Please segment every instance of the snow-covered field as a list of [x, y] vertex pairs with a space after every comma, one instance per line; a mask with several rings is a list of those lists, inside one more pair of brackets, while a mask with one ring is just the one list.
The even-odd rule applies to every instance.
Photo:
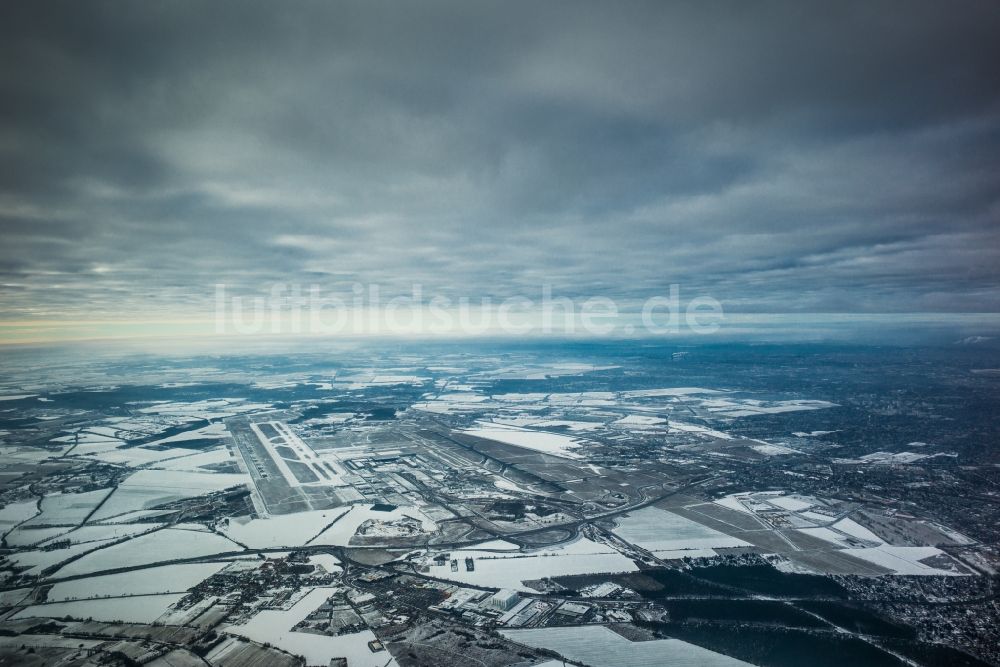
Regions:
[[219, 553], [238, 551], [242, 549], [230, 540], [209, 532], [176, 528], [169, 528], [135, 538], [126, 542], [92, 552], [66, 565], [58, 571], [58, 576], [68, 576], [178, 559], [211, 555]]
[[862, 526], [852, 519], [845, 518], [832, 525], [836, 530], [856, 538], [882, 544], [883, 540], [870, 530]]
[[315, 588], [287, 610], [265, 610], [258, 613], [245, 624], [228, 626], [226, 632], [243, 636], [260, 643], [269, 643], [292, 654], [303, 656], [309, 665], [328, 665], [334, 657], [346, 657], [350, 667], [396, 667], [397, 663], [387, 651], [371, 652], [367, 642], [377, 639], [370, 630], [334, 637], [291, 631], [292, 627], [304, 619], [338, 589], [330, 588]]
[[[451, 550], [451, 558], [458, 559], [459, 569], [453, 573], [448, 562], [440, 566], [434, 564], [433, 560], [427, 559], [431, 576], [467, 584], [523, 591], [533, 591], [521, 581], [574, 574], [631, 572], [638, 569], [633, 561], [606, 545], [582, 538], [571, 543], [523, 553], [515, 551], [490, 551], [480, 548]], [[474, 571], [467, 571], [464, 560], [467, 556], [473, 558], [475, 565]]]
[[179, 442], [185, 442], [200, 439], [213, 439], [223, 437], [226, 433], [225, 423], [219, 422], [201, 428], [183, 432], [178, 434], [160, 439], [150, 443], [146, 446], [159, 446]]
[[[73, 544], [103, 540], [118, 539], [151, 531], [163, 525], [158, 523], [140, 523], [138, 524], [90, 524], [73, 529], [61, 529], [57, 539], [62, 540], [68, 540]], [[46, 541], [51, 543], [56, 538], [52, 538]]]
[[423, 532], [430, 533], [437, 530], [437, 524], [418, 508], [411, 506], [399, 506], [389, 512], [375, 511], [368, 505], [357, 504], [350, 506], [350, 511], [329, 528], [316, 537], [312, 544], [344, 546], [348, 544], [360, 525], [370, 519], [384, 522], [395, 521], [408, 517], [420, 521]]
[[762, 511], [778, 509], [789, 510], [790, 507], [798, 507], [803, 510], [816, 504], [805, 497], [796, 495], [786, 496], [783, 491], [767, 491], [753, 493], [747, 492], [731, 494], [713, 501], [718, 505], [747, 514], [752, 514], [756, 511]]
[[386, 522], [408, 517], [420, 520], [424, 533], [437, 531], [437, 524], [417, 507], [402, 506], [388, 512], [373, 511], [369, 505], [358, 504], [325, 510], [309, 511], [265, 519], [233, 520], [222, 531], [231, 538], [254, 548], [293, 547], [305, 544], [346, 546], [364, 521], [371, 519]]
[[175, 470], [144, 469], [136, 472], [126, 479], [90, 520], [99, 521], [131, 511], [150, 508], [161, 504], [193, 497], [238, 486], [247, 483], [249, 476], [242, 474], [218, 473]]
[[622, 392], [622, 395], [627, 398], [669, 397], [677, 396], [700, 395], [709, 395], [723, 393], [723, 391], [696, 387], [677, 387], [673, 388], [664, 388], [658, 389], [638, 390]]
[[576, 626], [500, 631], [508, 639], [532, 647], [550, 649], [572, 660], [596, 667], [738, 667], [750, 664], [680, 640], [672, 639], [632, 642], [604, 626]]
[[99, 490], [81, 493], [47, 495], [41, 501], [42, 513], [25, 523], [27, 525], [65, 525], [71, 527], [83, 521], [110, 493], [110, 489], [103, 489]]
[[683, 551], [748, 546], [747, 542], [728, 535], [675, 514], [655, 507], [646, 507], [617, 520], [619, 525], [612, 531], [624, 540], [654, 553], [671, 552], [671, 557], [684, 557]]
[[343, 568], [340, 565], [340, 561], [334, 556], [330, 554], [317, 554], [309, 557], [309, 563], [313, 565], [321, 567], [329, 573], [337, 573], [341, 572]]
[[167, 611], [169, 607], [184, 597], [183, 594], [168, 594], [166, 595], [151, 595], [51, 603], [27, 607], [16, 614], [13, 618], [46, 617], [60, 618], [66, 616], [82, 619], [92, 619], [102, 621], [123, 621], [135, 623], [151, 623]]
[[669, 425], [669, 431], [672, 433], [693, 433], [721, 439], [728, 440], [734, 439], [731, 435], [708, 427], [670, 420]]
[[24, 547], [37, 545], [47, 541], [53, 538], [58, 537], [70, 529], [69, 527], [46, 527], [22, 526], [11, 530], [5, 539], [8, 546], [19, 547]]
[[800, 454], [800, 451], [788, 447], [766, 443], [763, 444], [751, 445], [751, 448], [758, 453], [768, 456], [774, 456], [794, 454]]
[[745, 399], [713, 399], [702, 401], [700, 406], [721, 416], [734, 418], [752, 416], [764, 414], [772, 414], [837, 407], [834, 403], [818, 400], [789, 400], [767, 401], [743, 398]]
[[919, 561], [929, 558], [943, 555], [942, 551], [935, 547], [912, 547], [892, 546], [884, 544], [878, 547], [868, 548], [844, 549], [844, 553], [882, 566], [902, 575], [920, 575], [959, 576], [966, 574], [955, 569], [945, 569], [925, 564]]
[[110, 544], [110, 539], [105, 541], [91, 542], [73, 545], [69, 548], [47, 551], [42, 550], [22, 551], [8, 555], [8, 559], [19, 567], [28, 567], [28, 574], [39, 576], [45, 569], [58, 564], [74, 556], [87, 552], [105, 544]]
[[[8, 543], [12, 545], [32, 544], [56, 533], [60, 529], [50, 530], [45, 534], [41, 533], [37, 530], [33, 531], [21, 531], [14, 529], [17, 525], [30, 519], [38, 513], [36, 500], [27, 500], [8, 504], [0, 510], [0, 535], [5, 535]], [[18, 536], [20, 532], [29, 533], [25, 536]]]
[[303, 545], [323, 531], [325, 527], [350, 511], [351, 507], [341, 507], [328, 510], [309, 511], [263, 519], [235, 518], [231, 519], [227, 527], [222, 528], [222, 532], [233, 539], [254, 548], [289, 547]]
[[190, 402], [156, 402], [148, 407], [140, 409], [139, 412], [152, 415], [159, 415], [172, 417], [182, 422], [191, 422], [215, 420], [220, 420], [248, 412], [269, 409], [271, 405], [264, 403], [251, 403], [241, 398], [221, 398]]
[[523, 493], [531, 493], [530, 490], [511, 481], [500, 477], [495, 477], [493, 481], [494, 485], [499, 489]]
[[8, 504], [0, 509], [0, 530], [6, 531], [11, 527], [28, 519], [34, 516], [38, 513], [36, 500], [27, 500]]
[[234, 459], [231, 453], [226, 447], [219, 447], [207, 451], [191, 452], [186, 456], [158, 462], [155, 466], [156, 469], [182, 471], [205, 472], [202, 468], [203, 466], [223, 464]]
[[481, 422], [479, 426], [475, 428], [463, 430], [462, 433], [556, 456], [567, 458], [580, 458], [573, 450], [581, 446], [578, 440], [569, 436], [542, 431], [536, 431], [510, 426], [506, 426]]
[[666, 419], [656, 417], [630, 414], [611, 423], [613, 426], [641, 430], [666, 427], [667, 423]]
[[[126, 465], [132, 467], [146, 466], [160, 462], [186, 457], [193, 454], [192, 449], [172, 448], [161, 450], [149, 449], [145, 447], [128, 447], [109, 449], [89, 453], [92, 458], [108, 463]], [[79, 453], [74, 449], [74, 454]]]
[[51, 601], [61, 601], [78, 600], [117, 596], [143, 595], [165, 593], [183, 593], [226, 567], [227, 563], [190, 563], [143, 569], [125, 573], [92, 577], [53, 584], [47, 599]]
[[[893, 546], [888, 544], [874, 532], [830, 506], [831, 501], [804, 495], [788, 494], [778, 491], [763, 492], [731, 494], [714, 502], [719, 505], [748, 514], [756, 514], [763, 525], [775, 511], [784, 511], [783, 518], [795, 525], [798, 532], [824, 541], [844, 553], [883, 567], [902, 575], [945, 575], [956, 576], [967, 574], [962, 567], [939, 549], [933, 546]], [[929, 565], [920, 561], [937, 556], [935, 565]]]
[[783, 509], [797, 512], [808, 509], [818, 504], [815, 499], [810, 498], [793, 494], [793, 495], [774, 496], [768, 499], [769, 503]]

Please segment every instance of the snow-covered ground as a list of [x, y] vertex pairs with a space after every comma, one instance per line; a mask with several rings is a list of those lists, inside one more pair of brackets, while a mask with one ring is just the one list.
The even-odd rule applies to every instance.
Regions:
[[733, 436], [723, 432], [703, 426], [670, 420], [669, 425], [669, 431], [672, 433], [693, 433], [726, 440], [732, 440]]
[[94, 491], [80, 493], [56, 494], [45, 496], [41, 502], [42, 513], [29, 521], [24, 525], [63, 525], [71, 527], [83, 521], [110, 493], [111, 489], [101, 489]]
[[38, 512], [36, 500], [33, 499], [6, 504], [3, 508], [0, 508], [0, 532], [4, 533], [10, 530], [14, 526], [35, 516]]
[[223, 437], [226, 433], [226, 427], [224, 423], [218, 422], [204, 427], [187, 431], [160, 439], [150, 443], [146, 446], [159, 446], [179, 442], [185, 442], [200, 439], [214, 439]]
[[797, 512], [811, 508], [817, 504], [815, 499], [803, 496], [793, 494], [791, 495], [775, 496], [768, 498], [767, 502], [778, 507], [791, 511]]
[[[794, 494], [787, 495], [779, 491], [731, 494], [714, 502], [719, 505], [748, 514], [756, 514], [764, 525], [776, 511], [799, 532], [824, 541], [844, 553], [881, 566], [901, 575], [944, 575], [959, 576], [967, 573], [949, 556], [934, 546], [891, 546], [871, 530], [841, 513], [833, 517], [836, 511], [829, 501], [809, 496]], [[920, 561], [936, 556], [936, 565], [929, 565]]]
[[745, 546], [749, 546], [749, 543], [667, 511], [654, 507], [646, 507], [618, 519], [618, 525], [613, 532], [624, 540], [654, 553], [670, 552], [670, 557], [684, 557], [684, 550], [701, 550]]
[[[610, 547], [584, 538], [570, 543], [523, 553], [515, 551], [491, 551], [481, 548], [492, 543], [485, 543], [476, 547], [451, 551], [451, 558], [458, 559], [458, 570], [453, 572], [448, 561], [439, 567], [429, 556], [426, 562], [430, 569], [429, 574], [437, 578], [488, 587], [524, 591], [533, 591], [521, 581], [576, 574], [629, 572], [637, 570], [635, 563]], [[474, 571], [466, 571], [465, 560], [468, 556], [474, 558]]]
[[27, 574], [39, 576], [45, 569], [63, 562], [74, 556], [90, 551], [100, 546], [110, 544], [109, 540], [72, 545], [68, 548], [53, 550], [42, 550], [22, 551], [8, 555], [7, 558], [18, 566], [28, 568]]
[[126, 542], [92, 552], [68, 564], [59, 570], [57, 576], [69, 576], [178, 559], [211, 555], [219, 553], [238, 551], [242, 548], [227, 539], [212, 533], [200, 531], [169, 528], [131, 539]]
[[263, 519], [243, 520], [231, 520], [228, 526], [222, 529], [223, 533], [235, 540], [254, 548], [294, 547], [305, 544], [347, 546], [362, 523], [370, 519], [386, 522], [399, 520], [405, 517], [419, 520], [424, 532], [430, 533], [437, 530], [437, 524], [418, 508], [410, 506], [400, 506], [389, 512], [373, 511], [370, 505], [357, 504], [325, 510], [310, 511]]
[[652, 429], [666, 427], [668, 420], [658, 417], [631, 414], [612, 422], [612, 426], [640, 430]]
[[797, 450], [783, 446], [766, 443], [762, 444], [751, 445], [751, 448], [758, 453], [768, 456], [774, 456], [794, 454], [798, 454], [802, 453]]
[[530, 430], [516, 427], [480, 422], [478, 427], [463, 430], [462, 433], [556, 456], [567, 458], [580, 458], [573, 450], [580, 447], [579, 441], [572, 437], [556, 433]]
[[941, 550], [935, 547], [928, 546], [922, 547], [912, 547], [892, 546], [884, 544], [878, 547], [868, 548], [844, 549], [844, 553], [851, 555], [887, 568], [898, 574], [905, 575], [927, 575], [960, 576], [966, 573], [953, 569], [940, 568], [925, 564], [919, 561], [944, 554]]
[[224, 534], [239, 542], [255, 548], [293, 547], [305, 544], [325, 529], [328, 525], [349, 512], [352, 507], [341, 507], [327, 510], [309, 511], [275, 517], [260, 519], [238, 518], [231, 519], [227, 527], [221, 529]]
[[260, 643], [269, 643], [292, 654], [303, 656], [309, 665], [328, 665], [334, 657], [345, 657], [350, 667], [396, 667], [397, 663], [387, 651], [372, 652], [368, 647], [368, 642], [377, 639], [370, 630], [334, 637], [291, 631], [291, 628], [304, 619], [338, 589], [321, 587], [313, 589], [288, 610], [262, 610], [245, 624], [225, 627], [226, 632], [243, 636]]
[[47, 544], [57, 540], [68, 540], [73, 544], [103, 540], [118, 539], [129, 536], [136, 535], [154, 530], [162, 525], [158, 523], [140, 523], [136, 524], [90, 524], [72, 529], [61, 529], [58, 536], [48, 539]]
[[92, 517], [90, 521], [100, 521], [136, 510], [147, 509], [170, 502], [198, 496], [242, 485], [250, 479], [244, 474], [219, 473], [178, 470], [145, 469], [135, 472], [119, 485], [112, 495]]
[[742, 667], [750, 664], [677, 639], [666, 639], [636, 642], [632, 642], [604, 626], [576, 626], [513, 630], [502, 630], [501, 634], [514, 641], [532, 647], [550, 649], [572, 660], [596, 667]]
[[374, 510], [368, 505], [357, 504], [350, 506], [350, 510], [346, 515], [316, 537], [312, 544], [325, 545], [347, 546], [357, 531], [359, 526], [366, 521], [373, 520], [384, 522], [398, 521], [404, 518], [409, 518], [417, 520], [421, 523], [421, 530], [426, 533], [431, 533], [437, 531], [437, 524], [418, 508], [411, 506], [400, 506], [388, 512]]
[[226, 567], [227, 563], [188, 563], [137, 570], [125, 573], [93, 577], [54, 584], [48, 594], [48, 601], [63, 601], [102, 598], [112, 596], [144, 595], [166, 593], [183, 593]]
[[234, 459], [229, 449], [220, 446], [207, 451], [191, 452], [185, 456], [155, 463], [155, 469], [182, 471], [205, 472], [203, 466], [223, 464]]
[[664, 388], [658, 389], [638, 390], [622, 392], [622, 397], [629, 398], [667, 397], [678, 396], [701, 395], [709, 395], [723, 393], [723, 391], [696, 387], [677, 387], [673, 388]]
[[62, 618], [67, 615], [79, 619], [92, 619], [100, 621], [122, 621], [136, 623], [151, 623], [167, 611], [169, 607], [183, 598], [183, 594], [168, 594], [166, 595], [151, 595], [51, 603], [27, 607], [16, 614], [13, 618], [46, 617]]

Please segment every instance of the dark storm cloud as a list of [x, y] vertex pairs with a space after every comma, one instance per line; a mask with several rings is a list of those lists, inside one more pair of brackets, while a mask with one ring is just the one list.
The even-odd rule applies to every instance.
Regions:
[[454, 295], [535, 293], [544, 282], [566, 295], [638, 298], [662, 292], [673, 282], [720, 299], [732, 310], [996, 310], [1000, 305], [1000, 243], [997, 157], [1000, 153], [1000, 10], [995, 3], [647, 3], [66, 3], [8, 3], [0, 12], [0, 302], [5, 317], [197, 312], [210, 306], [215, 282], [251, 292], [278, 281], [344, 286], [356, 280], [407, 291], [411, 282]]

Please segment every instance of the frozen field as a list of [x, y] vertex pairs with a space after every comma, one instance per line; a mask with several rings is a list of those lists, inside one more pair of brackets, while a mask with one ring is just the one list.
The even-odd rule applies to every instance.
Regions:
[[885, 545], [884, 541], [868, 529], [849, 518], [845, 518], [827, 527], [808, 528], [798, 529], [802, 532], [846, 548], [865, 546], [874, 546]]
[[611, 423], [614, 426], [639, 430], [648, 429], [667, 428], [667, 420], [656, 417], [640, 415], [628, 415]]
[[166, 612], [169, 607], [184, 597], [182, 593], [181, 594], [152, 595], [63, 602], [30, 606], [17, 613], [14, 618], [45, 617], [61, 618], [67, 615], [79, 619], [91, 619], [101, 621], [123, 621], [135, 623], [151, 623]]
[[349, 512], [313, 540], [312, 544], [325, 545], [347, 546], [361, 524], [370, 519], [384, 522], [397, 521], [405, 517], [413, 518], [421, 522], [421, 529], [426, 533], [431, 533], [437, 531], [437, 524], [418, 508], [410, 506], [401, 506], [387, 512], [375, 511], [368, 505], [357, 504], [350, 506]]
[[200, 401], [186, 402], [157, 402], [150, 406], [138, 411], [147, 414], [168, 416], [180, 421], [180, 423], [215, 420], [220, 420], [248, 412], [267, 409], [272, 406], [265, 403], [251, 403], [242, 398], [221, 398]]
[[307, 665], [328, 665], [334, 657], [346, 657], [350, 667], [394, 667], [398, 664], [387, 651], [372, 653], [366, 645], [377, 637], [369, 630], [336, 637], [330, 637], [307, 633], [292, 632], [291, 628], [304, 619], [337, 590], [332, 588], [316, 588], [311, 591], [288, 610], [263, 610], [245, 624], [226, 627], [227, 632], [243, 636], [259, 643], [269, 643], [293, 654], [304, 656]]
[[227, 539], [212, 533], [190, 530], [170, 528], [137, 537], [126, 542], [90, 553], [60, 569], [57, 576], [67, 576], [88, 573], [185, 558], [213, 555], [218, 553], [240, 551], [241, 547]]
[[[439, 566], [428, 558], [429, 574], [434, 577], [474, 585], [523, 591], [534, 591], [522, 581], [574, 574], [631, 572], [638, 569], [634, 562], [608, 546], [582, 538], [569, 544], [523, 553], [515, 551], [494, 551], [471, 548], [451, 551], [451, 557], [458, 559], [459, 569], [453, 572], [448, 562]], [[474, 558], [475, 567], [474, 571], [466, 571], [464, 559], [468, 557]], [[478, 546], [485, 547], [492, 542]]]
[[766, 456], [776, 456], [794, 454], [801, 454], [799, 451], [785, 446], [770, 444], [764, 443], [766, 444], [751, 445], [751, 449]]
[[38, 513], [36, 500], [27, 500], [8, 504], [0, 510], [0, 531], [5, 533], [16, 525], [33, 517]]
[[719, 390], [709, 389], [697, 387], [677, 387], [673, 388], [668, 388], [641, 390], [637, 390], [622, 392], [623, 397], [628, 398], [671, 397], [695, 395], [708, 395], [725, 393]]
[[[906, 546], [891, 545], [870, 529], [845, 514], [851, 513], [869, 522], [876, 518], [863, 512], [853, 513], [850, 506], [839, 506], [836, 501], [798, 494], [785, 494], [779, 491], [732, 494], [713, 502], [718, 505], [756, 517], [762, 526], [771, 524], [776, 515], [783, 526], [795, 525], [795, 531], [828, 543], [830, 552], [839, 552], [879, 566], [899, 575], [933, 575], [956, 576], [967, 574], [964, 568], [948, 555], [934, 546], [932, 540], [945, 534], [937, 530], [922, 537], [925, 541], [923, 545], [915, 540]], [[911, 532], [913, 525], [925, 525], [921, 522], [907, 524], [899, 524], [899, 529]], [[882, 522], [904, 522], [900, 518], [888, 519], [883, 516]], [[922, 562], [933, 558], [933, 562]]]
[[424, 532], [430, 533], [437, 530], [437, 525], [418, 508], [403, 506], [388, 512], [372, 511], [369, 505], [357, 504], [330, 509], [303, 512], [264, 519], [234, 520], [222, 531], [228, 536], [253, 548], [293, 547], [305, 544], [346, 546], [364, 521], [371, 519], [382, 521], [395, 521], [407, 516], [420, 521]]
[[808, 497], [793, 495], [785, 495], [783, 496], [776, 496], [769, 499], [769, 503], [778, 507], [797, 512], [809, 509], [817, 504], [816, 500]]
[[207, 451], [189, 452], [186, 456], [175, 458], [157, 463], [155, 469], [182, 471], [206, 472], [200, 468], [204, 466], [221, 464], [233, 460], [231, 452], [224, 447], [220, 446]]
[[338, 573], [343, 570], [338, 559], [334, 556], [330, 554], [316, 554], [309, 557], [309, 563], [321, 567], [329, 573]]
[[22, 526], [11, 530], [6, 536], [5, 540], [8, 546], [19, 547], [23, 547], [36, 545], [46, 541], [53, 537], [57, 537], [69, 530], [69, 527], [57, 527], [51, 528], [28, 526]]
[[79, 600], [112, 596], [144, 595], [162, 593], [182, 593], [226, 567], [227, 563], [192, 563], [144, 569], [126, 573], [102, 576], [57, 583], [53, 585], [48, 595], [48, 600], [53, 601]]
[[156, 523], [140, 523], [138, 524], [89, 524], [75, 529], [61, 529], [57, 538], [52, 538], [46, 541], [51, 542], [56, 539], [67, 540], [74, 544], [104, 540], [117, 539], [137, 535], [157, 529], [163, 524]]
[[146, 466], [169, 460], [183, 458], [192, 454], [191, 449], [176, 448], [157, 450], [144, 447], [130, 447], [126, 448], [117, 448], [96, 452], [92, 452], [91, 457], [108, 463], [125, 465], [133, 467]]
[[193, 497], [242, 485], [250, 479], [247, 475], [239, 474], [150, 469], [137, 471], [124, 481], [93, 516], [90, 521], [102, 521], [131, 511], [151, 508], [161, 504]]
[[540, 431], [534, 431], [510, 426], [483, 423], [475, 428], [463, 430], [462, 433], [552, 455], [567, 458], [580, 458], [573, 450], [581, 446], [576, 439], [565, 435]]
[[711, 428], [699, 425], [670, 420], [669, 425], [669, 431], [672, 433], [690, 433], [727, 440], [734, 439], [731, 435]]
[[612, 531], [624, 540], [654, 553], [665, 552], [672, 552], [671, 557], [683, 557], [683, 550], [698, 550], [747, 546], [749, 543], [697, 523], [673, 513], [654, 507], [646, 507], [617, 520], [619, 525]]
[[718, 505], [747, 514], [753, 514], [759, 511], [783, 510], [800, 513], [804, 517], [815, 514], [820, 522], [828, 522], [833, 519], [829, 516], [812, 513], [805, 510], [820, 507], [824, 504], [816, 498], [794, 494], [788, 495], [781, 491], [766, 491], [753, 493], [747, 492], [731, 494], [713, 501]]
[[553, 650], [567, 658], [595, 667], [733, 667], [746, 666], [750, 664], [680, 640], [674, 639], [632, 642], [603, 626], [579, 626], [575, 627], [516, 630], [502, 630], [501, 634], [514, 641], [528, 646]]
[[[851, 555], [887, 568], [900, 575], [933, 576], [961, 576], [965, 573], [955, 569], [947, 569], [926, 564], [920, 561], [928, 558], [944, 556], [943, 552], [935, 547], [903, 547], [883, 545], [878, 547], [857, 549], [843, 549], [844, 553]], [[945, 557], [944, 564], [950, 563], [950, 558]]]
[[191, 440], [221, 438], [226, 434], [226, 428], [224, 423], [220, 422], [201, 428], [187, 431], [151, 442], [148, 446], [159, 446], [179, 442], [186, 442]]
[[30, 588], [19, 588], [5, 591], [0, 591], [0, 605], [5, 606], [14, 606], [20, 603], [27, 596], [31, 593], [32, 589]]
[[8, 556], [9, 560], [21, 567], [29, 567], [28, 573], [34, 575], [40, 575], [45, 569], [58, 564], [78, 554], [87, 552], [111, 541], [106, 540], [97, 542], [91, 542], [73, 545], [68, 548], [47, 551], [43, 550], [22, 551]]
[[235, 540], [254, 548], [291, 547], [305, 544], [320, 533], [332, 522], [337, 521], [351, 510], [351, 507], [341, 507], [328, 510], [309, 511], [263, 519], [238, 518], [230, 520], [228, 526], [222, 529], [225, 534]]
[[82, 522], [111, 492], [107, 488], [95, 491], [69, 494], [57, 494], [46, 496], [42, 499], [41, 504], [42, 513], [26, 522], [25, 525], [46, 526], [73, 526]]
[[838, 407], [834, 403], [818, 400], [789, 400], [767, 401], [743, 398], [745, 399], [709, 399], [701, 402], [701, 407], [725, 417], [743, 417], [767, 414], [773, 414]]

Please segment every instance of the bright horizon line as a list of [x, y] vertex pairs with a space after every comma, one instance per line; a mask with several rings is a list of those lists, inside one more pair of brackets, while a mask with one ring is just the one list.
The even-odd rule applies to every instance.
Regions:
[[48, 319], [0, 320], [0, 347], [93, 342], [179, 340], [195, 342], [206, 341], [285, 339], [294, 340], [385, 340], [410, 338], [416, 340], [462, 340], [514, 338], [553, 339], [661, 339], [688, 340], [692, 338], [708, 340], [743, 336], [753, 340], [766, 335], [786, 337], [798, 333], [812, 340], [825, 334], [839, 338], [868, 332], [867, 327], [899, 326], [924, 328], [926, 332], [968, 329], [968, 335], [985, 335], [1000, 334], [1000, 312], [953, 312], [929, 311], [890, 313], [840, 312], [725, 312], [717, 332], [702, 334], [682, 330], [670, 333], [655, 333], [633, 324], [638, 313], [619, 313], [625, 320], [613, 331], [603, 334], [595, 334], [584, 331], [548, 331], [510, 332], [494, 326], [482, 331], [463, 331], [457, 327], [442, 331], [412, 330], [339, 331], [334, 333], [311, 331], [259, 331], [251, 333], [218, 332], [216, 317], [169, 317], [137, 320], [104, 318], [90, 320]]

